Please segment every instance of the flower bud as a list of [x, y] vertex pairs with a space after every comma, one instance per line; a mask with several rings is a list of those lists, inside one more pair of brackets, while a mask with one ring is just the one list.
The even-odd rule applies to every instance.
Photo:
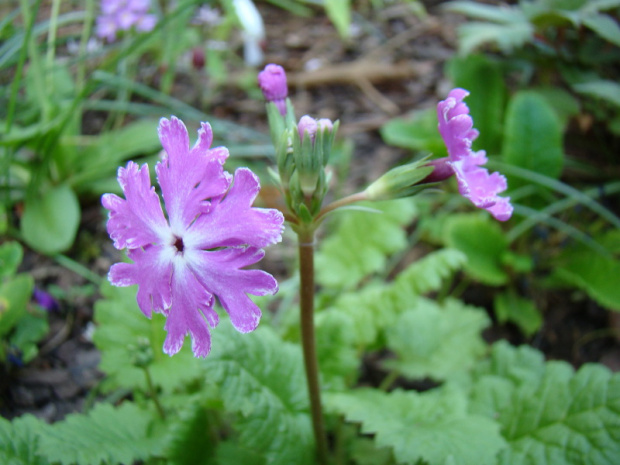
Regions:
[[285, 71], [281, 66], [274, 64], [268, 64], [263, 71], [258, 74], [258, 83], [266, 100], [275, 104], [280, 112], [281, 115], [286, 115], [286, 98], [288, 94], [287, 80]]
[[310, 138], [310, 143], [313, 144], [316, 136], [317, 131], [319, 127], [315, 119], [307, 115], [302, 116], [298, 124], [298, 131], [300, 139], [303, 142], [306, 135]]
[[387, 172], [369, 186], [364, 191], [368, 200], [386, 200], [412, 196], [430, 185], [425, 181], [435, 168], [426, 164], [426, 160], [419, 160], [419, 161], [396, 167]]

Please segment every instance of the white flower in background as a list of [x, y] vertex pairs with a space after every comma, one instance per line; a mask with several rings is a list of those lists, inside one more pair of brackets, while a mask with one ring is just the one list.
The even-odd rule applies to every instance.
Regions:
[[253, 2], [250, 0], [233, 0], [233, 5], [242, 28], [242, 35], [244, 42], [244, 61], [250, 66], [259, 66], [263, 61], [263, 52], [262, 47], [265, 40], [265, 30], [264, 23], [260, 14]]

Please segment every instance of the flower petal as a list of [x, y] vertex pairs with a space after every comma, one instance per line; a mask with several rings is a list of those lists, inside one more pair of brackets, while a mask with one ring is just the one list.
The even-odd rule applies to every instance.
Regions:
[[172, 230], [177, 234], [182, 234], [201, 212], [208, 211], [209, 205], [208, 199], [223, 195], [228, 187], [228, 181], [224, 173], [222, 165], [227, 155], [227, 151], [209, 149], [212, 138], [212, 133], [209, 125], [204, 123], [199, 133], [198, 141], [190, 152], [188, 135], [184, 124], [174, 116], [170, 120], [164, 119], [160, 120], [159, 133], [160, 139], [167, 154], [160, 163], [156, 165], [156, 170], [169, 217]]
[[129, 258], [135, 263], [117, 263], [112, 266], [108, 275], [109, 280], [114, 286], [125, 287], [136, 284], [138, 285], [137, 301], [140, 309], [149, 319], [152, 315], [152, 311], [159, 313], [167, 314], [172, 302], [171, 280], [172, 276], [172, 259], [174, 255], [174, 249], [169, 246], [151, 246], [144, 249], [133, 249], [128, 252]]
[[479, 135], [478, 131], [473, 128], [473, 121], [469, 113], [469, 108], [462, 100], [469, 94], [466, 90], [457, 88], [452, 90], [446, 99], [437, 105], [437, 111], [439, 122], [438, 128], [448, 150], [449, 160], [445, 163], [453, 169], [457, 179], [460, 194], [471, 201], [476, 207], [487, 209], [496, 219], [504, 221], [510, 218], [513, 209], [509, 202], [509, 198], [499, 197], [497, 194], [507, 189], [506, 178], [497, 172], [489, 174], [488, 170], [481, 167], [488, 161], [484, 151], [473, 152], [471, 148], [473, 142]]
[[209, 212], [200, 216], [190, 228], [185, 239], [188, 246], [197, 249], [210, 249], [218, 247], [248, 245], [259, 248], [281, 241], [284, 217], [281, 212], [275, 209], [254, 208], [252, 205], [260, 189], [259, 179], [248, 168], [240, 168], [236, 170], [233, 183], [223, 200], [213, 206]]
[[229, 314], [233, 325], [237, 330], [244, 333], [254, 330], [258, 324], [261, 316], [261, 311], [247, 295], [268, 295], [275, 294], [278, 289], [277, 281], [269, 274], [260, 270], [245, 270], [240, 268], [257, 263], [264, 255], [264, 250], [253, 248], [232, 248], [214, 251], [194, 251], [186, 256], [189, 265], [201, 285], [217, 297], [223, 307]]
[[138, 164], [129, 161], [126, 168], [118, 168], [118, 180], [127, 199], [123, 199], [113, 194], [103, 194], [102, 203], [105, 208], [109, 210], [109, 219], [107, 223], [107, 230], [117, 249], [142, 247], [154, 243], [161, 243], [169, 234], [169, 227], [164, 217], [159, 198], [151, 184], [147, 164], [138, 169]]
[[211, 347], [211, 339], [208, 324], [215, 326], [218, 322], [218, 315], [212, 308], [213, 297], [197, 280], [191, 270], [187, 267], [184, 258], [175, 259], [172, 283], [172, 293], [173, 297], [172, 306], [166, 321], [165, 328], [168, 333], [164, 343], [164, 352], [172, 356], [181, 349], [186, 335], [190, 334], [192, 338], [192, 351], [196, 357], [207, 357]]

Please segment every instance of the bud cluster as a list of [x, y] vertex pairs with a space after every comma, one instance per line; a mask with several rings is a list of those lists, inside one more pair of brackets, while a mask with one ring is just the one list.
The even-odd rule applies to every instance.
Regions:
[[327, 182], [326, 167], [328, 163], [333, 142], [339, 123], [323, 118], [317, 120], [306, 114], [297, 123], [291, 101], [287, 98], [288, 94], [286, 75], [282, 67], [270, 63], [258, 76], [258, 83], [267, 102], [267, 111], [272, 141], [275, 148], [279, 182], [284, 193], [288, 207], [303, 223], [310, 223], [319, 212], [327, 190]]

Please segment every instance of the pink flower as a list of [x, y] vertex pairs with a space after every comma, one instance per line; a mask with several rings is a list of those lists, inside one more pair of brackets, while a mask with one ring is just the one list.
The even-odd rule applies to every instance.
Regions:
[[288, 94], [287, 80], [285, 71], [281, 66], [274, 64], [268, 64], [263, 71], [258, 74], [258, 83], [266, 100], [275, 103], [283, 117], [286, 113], [286, 98]]
[[174, 117], [161, 120], [158, 131], [160, 140], [166, 153], [155, 169], [163, 197], [167, 218], [162, 209], [159, 196], [151, 185], [148, 166], [129, 162], [126, 168], [119, 168], [118, 177], [125, 199], [113, 194], [103, 194], [102, 205], [110, 211], [107, 229], [117, 249], [126, 249], [132, 263], [116, 263], [111, 267], [108, 278], [114, 286], [138, 285], [137, 302], [146, 317], [151, 317], [153, 311], [167, 316], [165, 327], [168, 333], [162, 349], [171, 356], [179, 351], [188, 332], [192, 338], [192, 349], [196, 357], [204, 357], [209, 353], [211, 344], [209, 328], [218, 325], [218, 315], [214, 309], [215, 296], [229, 315], [233, 326], [240, 332], [249, 332], [257, 327], [261, 314], [260, 310], [246, 294], [261, 295], [274, 294], [279, 289], [276, 280], [268, 273], [255, 269], [242, 269], [258, 262], [264, 255], [263, 247], [281, 241], [283, 215], [277, 210], [251, 207], [260, 189], [258, 178], [248, 168], [238, 168], [233, 176], [222, 169], [229, 152], [225, 147], [210, 148], [212, 141], [212, 131], [209, 123], [202, 123], [196, 144], [190, 150], [188, 132], [182, 121]]
[[446, 145], [449, 156], [445, 164], [451, 167], [457, 179], [460, 194], [471, 201], [476, 207], [488, 210], [497, 220], [506, 221], [512, 216], [513, 208], [509, 202], [510, 197], [499, 197], [497, 194], [506, 190], [507, 186], [506, 178], [497, 172], [489, 174], [487, 169], [480, 167], [488, 162], [484, 150], [476, 152], [471, 151], [472, 142], [478, 137], [479, 133], [473, 126], [473, 120], [469, 114], [469, 110], [463, 99], [469, 94], [465, 89], [456, 88], [450, 92], [447, 99], [438, 103], [437, 108], [439, 123], [439, 131]]

